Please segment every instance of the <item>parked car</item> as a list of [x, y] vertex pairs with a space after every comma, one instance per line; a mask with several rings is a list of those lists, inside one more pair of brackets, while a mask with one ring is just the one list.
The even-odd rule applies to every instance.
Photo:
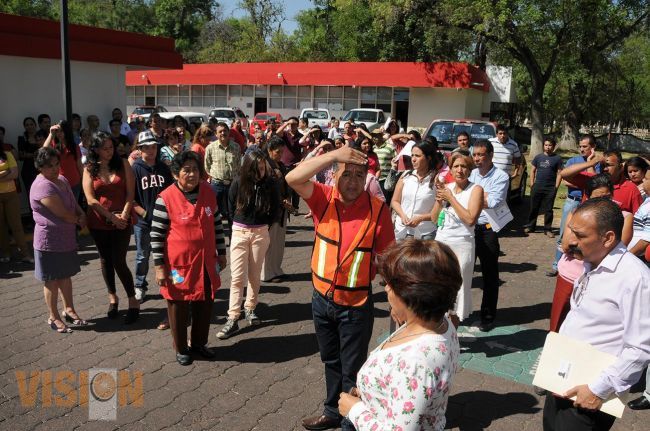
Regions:
[[250, 128], [249, 133], [253, 136], [255, 131], [254, 129], [254, 125], [257, 124], [260, 126], [262, 131], [266, 130], [266, 123], [269, 119], [273, 119], [277, 124], [281, 124], [283, 121], [282, 117], [279, 113], [269, 112], [262, 112], [255, 114], [254, 118], [250, 122]]
[[[476, 140], [483, 139], [488, 140], [496, 137], [496, 127], [493, 123], [486, 121], [463, 119], [435, 119], [426, 130], [423, 137], [435, 137], [441, 150], [446, 150], [445, 153], [448, 157], [451, 151], [457, 147], [457, 136], [463, 131], [469, 134], [470, 138], [470, 147]], [[522, 156], [522, 163], [523, 169], [520, 169], [517, 176], [511, 179], [508, 197], [509, 201], [520, 201], [525, 195], [528, 175], [526, 161], [523, 155], [525, 147], [518, 142]]]
[[302, 110], [300, 117], [307, 119], [309, 128], [317, 125], [321, 128], [323, 132], [329, 131], [330, 120], [331, 118], [329, 110], [325, 109], [307, 108]]
[[212, 109], [209, 114], [209, 119], [215, 119], [218, 121], [226, 123], [231, 128], [233, 123], [238, 118], [241, 122], [243, 130], [248, 130], [250, 125], [249, 124], [248, 117], [244, 114], [242, 110], [236, 107], [218, 107]]
[[178, 115], [184, 118], [188, 124], [194, 124], [199, 126], [203, 123], [207, 123], [207, 116], [203, 113], [199, 112], [183, 111], [174, 111], [172, 112], [164, 112], [160, 113], [160, 116], [168, 120], [172, 120]]
[[341, 120], [341, 125], [348, 121], [352, 121], [356, 124], [364, 123], [370, 132], [372, 132], [376, 129], [383, 126], [386, 121], [386, 116], [382, 109], [362, 108], [350, 110]]
[[160, 105], [144, 105], [142, 106], [137, 106], [128, 117], [129, 122], [133, 121], [138, 118], [142, 119], [146, 121], [148, 120], [150, 115], [155, 112], [160, 113], [168, 112], [166, 108]]

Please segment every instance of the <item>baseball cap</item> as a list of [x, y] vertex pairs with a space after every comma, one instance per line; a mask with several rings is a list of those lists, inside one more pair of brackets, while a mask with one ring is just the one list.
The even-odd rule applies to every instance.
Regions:
[[140, 132], [138, 136], [138, 141], [137, 146], [152, 145], [157, 145], [158, 141], [150, 130], [145, 130], [147, 131]]

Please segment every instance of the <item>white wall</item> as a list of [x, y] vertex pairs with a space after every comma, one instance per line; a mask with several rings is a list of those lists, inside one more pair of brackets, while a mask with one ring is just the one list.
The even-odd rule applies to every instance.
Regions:
[[469, 89], [429, 88], [410, 88], [408, 127], [427, 128], [434, 119], [459, 119], [463, 118], [472, 119], [481, 119], [481, 110], [484, 92], [479, 90]]
[[[61, 63], [57, 60], [9, 56], [0, 56], [1, 71], [0, 88], [4, 103], [0, 104], [0, 124], [7, 129], [6, 142], [16, 145], [17, 137], [23, 132], [22, 121], [24, 117], [31, 116], [35, 118], [41, 113], [48, 113], [54, 123], [64, 118], [65, 112], [63, 104], [63, 89]], [[100, 118], [102, 127], [106, 127], [113, 108], [118, 107], [126, 114], [125, 65], [119, 65], [72, 61], [71, 66], [72, 98], [72, 111], [80, 114], [85, 122], [86, 115], [95, 114]]]
[[516, 103], [516, 93], [515, 91], [511, 67], [497, 66], [487, 66], [486, 71], [490, 85], [490, 89], [487, 97], [484, 98], [483, 105], [483, 112], [490, 112], [490, 106], [491, 102]]

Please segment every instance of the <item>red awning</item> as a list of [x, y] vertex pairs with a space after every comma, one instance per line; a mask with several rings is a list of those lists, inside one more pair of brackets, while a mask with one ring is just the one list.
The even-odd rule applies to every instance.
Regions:
[[[182, 68], [182, 56], [176, 52], [173, 39], [71, 24], [69, 28], [69, 49], [71, 60], [125, 65], [129, 66], [161, 68]], [[57, 59], [61, 58], [60, 41], [60, 22], [0, 13], [0, 55], [40, 58]]]
[[471, 88], [489, 92], [489, 83], [486, 73], [474, 66], [464, 63], [360, 62], [337, 63], [333, 62], [316, 62], [312, 63], [237, 63], [215, 64], [184, 64], [182, 70], [128, 71], [126, 81], [127, 86], [148, 85], [196, 85], [225, 84], [273, 85], [361, 86], [413, 87], [430, 88], [434, 87], [451, 88]]

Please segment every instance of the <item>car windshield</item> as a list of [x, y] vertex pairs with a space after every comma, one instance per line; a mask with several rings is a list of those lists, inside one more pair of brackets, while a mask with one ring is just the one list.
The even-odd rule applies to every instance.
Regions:
[[190, 123], [198, 123], [200, 124], [205, 122], [205, 118], [202, 116], [192, 116], [185, 119]]
[[231, 119], [235, 118], [235, 114], [234, 111], [228, 110], [215, 110], [211, 112], [211, 117], [226, 118]]
[[133, 114], [141, 115], [144, 114], [151, 114], [154, 110], [154, 108], [150, 107], [137, 107], [133, 112]]
[[303, 115], [304, 118], [311, 119], [328, 119], [328, 113], [325, 111], [305, 111]]
[[272, 114], [257, 114], [254, 118], [254, 120], [261, 121], [265, 121], [271, 119], [276, 119], [276, 115]]
[[462, 132], [468, 133], [472, 143], [479, 139], [489, 139], [495, 137], [494, 129], [491, 125], [483, 123], [478, 123], [474, 124], [470, 123], [456, 123], [449, 121], [442, 121], [434, 123], [427, 136], [434, 136], [439, 143], [456, 143], [457, 136]]
[[369, 111], [350, 111], [344, 116], [342, 120], [345, 121], [351, 120], [361, 122], [377, 122], [377, 112]]

